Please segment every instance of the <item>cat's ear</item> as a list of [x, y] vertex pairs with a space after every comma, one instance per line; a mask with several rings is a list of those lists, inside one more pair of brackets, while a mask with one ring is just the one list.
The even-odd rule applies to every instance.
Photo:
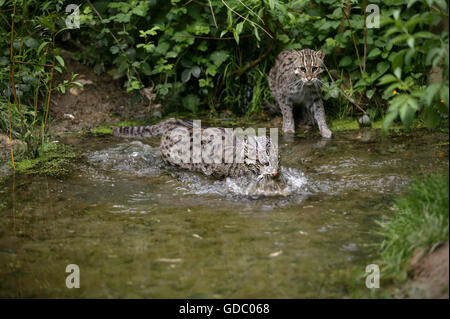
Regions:
[[324, 59], [325, 55], [324, 50], [322, 49], [318, 51], [316, 51], [315, 55], [322, 60]]

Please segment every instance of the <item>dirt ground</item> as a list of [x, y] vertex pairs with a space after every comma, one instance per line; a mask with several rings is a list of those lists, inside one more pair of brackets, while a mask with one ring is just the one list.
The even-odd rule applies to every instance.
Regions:
[[419, 252], [411, 259], [410, 263], [413, 268], [412, 273], [412, 278], [405, 287], [408, 297], [413, 298], [449, 299], [449, 241], [434, 250], [433, 252], [421, 257]]
[[52, 100], [52, 114], [53, 120], [51, 128], [51, 132], [56, 134], [71, 131], [78, 131], [82, 129], [88, 129], [113, 121], [113, 114], [123, 114], [128, 107], [129, 103], [129, 97], [125, 90], [118, 81], [114, 81], [108, 74], [96, 75], [91, 68], [65, 56], [68, 72], [63, 75], [56, 78], [55, 83], [65, 80], [70, 80], [72, 72], [80, 75], [75, 80], [83, 84], [83, 89], [77, 86], [70, 89], [65, 94], [59, 93], [55, 94]]

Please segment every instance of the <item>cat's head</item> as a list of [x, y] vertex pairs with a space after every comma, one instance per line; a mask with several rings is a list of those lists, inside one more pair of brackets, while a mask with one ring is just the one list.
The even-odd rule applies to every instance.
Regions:
[[245, 143], [245, 162], [250, 168], [254, 173], [261, 177], [266, 177], [273, 178], [278, 177], [279, 173], [279, 156], [277, 143], [273, 143], [271, 139], [267, 136], [246, 136]]
[[295, 63], [293, 73], [306, 85], [311, 85], [317, 81], [319, 76], [323, 71], [324, 64], [323, 62], [325, 55], [323, 50], [316, 51], [309, 49], [305, 49], [303, 50], [297, 51], [298, 55], [298, 58]]

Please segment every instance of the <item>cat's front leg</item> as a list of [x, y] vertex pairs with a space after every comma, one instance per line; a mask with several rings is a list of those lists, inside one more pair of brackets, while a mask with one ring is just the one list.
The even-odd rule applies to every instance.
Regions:
[[315, 101], [312, 106], [311, 109], [313, 115], [315, 120], [317, 123], [322, 137], [327, 138], [331, 138], [332, 134], [332, 133], [327, 126], [325, 117], [325, 113], [324, 108], [321, 102], [319, 101]]
[[278, 101], [279, 106], [281, 110], [283, 118], [283, 132], [286, 133], [295, 133], [295, 126], [292, 107], [291, 103], [286, 99], [283, 99]]

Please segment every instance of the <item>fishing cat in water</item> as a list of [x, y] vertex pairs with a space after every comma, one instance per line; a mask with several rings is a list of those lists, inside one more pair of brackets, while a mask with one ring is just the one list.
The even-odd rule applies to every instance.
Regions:
[[[192, 121], [171, 118], [152, 126], [128, 127], [122, 127], [114, 128], [113, 135], [120, 137], [145, 138], [162, 135], [160, 147], [160, 152], [163, 160], [166, 164], [193, 171], [197, 171], [209, 176], [219, 177], [234, 177], [242, 175], [256, 175], [259, 180], [263, 178], [272, 178], [278, 176], [279, 159], [277, 143], [273, 143], [269, 137], [265, 136], [244, 135], [237, 137], [231, 129], [218, 128], [195, 128]], [[198, 141], [199, 154], [193, 151], [194, 141]], [[184, 154], [179, 145], [187, 145], [186, 151], [190, 154]], [[248, 154], [255, 154], [254, 158]], [[207, 129], [212, 129], [212, 131], [204, 131]]]
[[325, 113], [322, 101], [321, 88], [321, 82], [318, 77], [323, 71], [324, 64], [323, 61], [325, 55], [323, 50], [316, 51], [309, 49], [305, 49], [300, 51], [292, 50], [286, 50], [280, 53], [277, 58], [274, 65], [270, 71], [268, 79], [270, 90], [275, 100], [276, 106], [266, 103], [263, 105], [270, 113], [278, 113], [281, 111], [283, 118], [283, 132], [290, 133], [295, 133], [295, 126], [293, 114], [293, 106], [300, 103], [303, 120], [310, 124], [317, 123], [322, 137], [327, 138], [331, 137], [332, 133], [327, 126], [325, 117]]

